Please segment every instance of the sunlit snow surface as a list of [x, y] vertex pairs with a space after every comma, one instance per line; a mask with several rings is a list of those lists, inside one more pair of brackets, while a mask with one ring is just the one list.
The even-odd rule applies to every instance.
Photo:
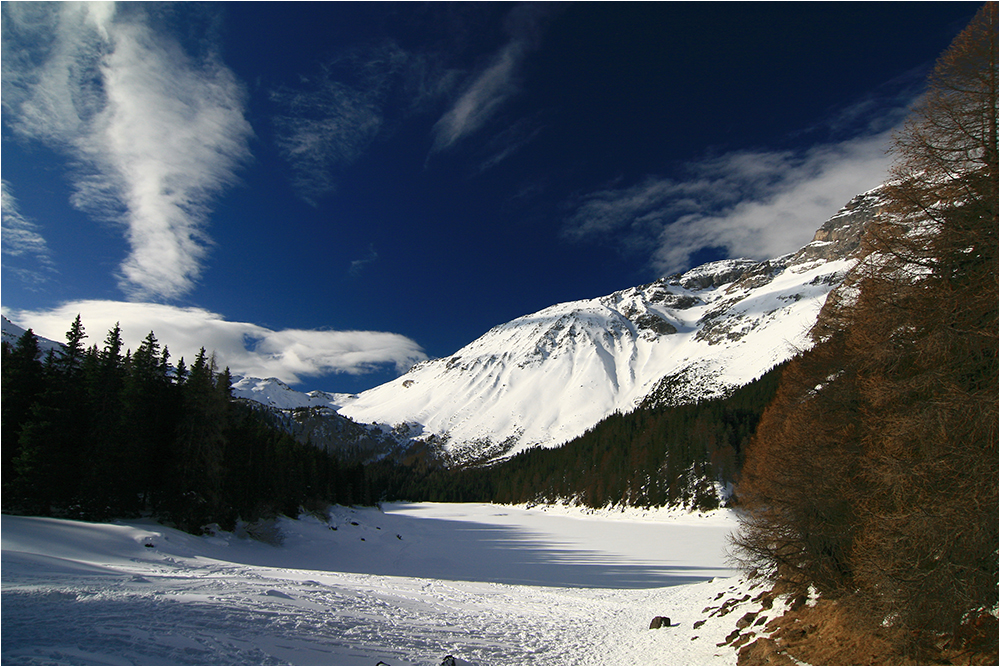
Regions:
[[[277, 547], [227, 533], [200, 538], [150, 523], [92, 524], [40, 518], [2, 516], [2, 663], [7, 664], [385, 664], [439, 664], [448, 654], [467, 664], [735, 664], [735, 649], [720, 646], [743, 611], [715, 618], [702, 610], [749, 591], [725, 562], [726, 540], [736, 521], [725, 511], [703, 517], [664, 512], [586, 513], [576, 509], [465, 504], [394, 504], [378, 509], [332, 508], [329, 522], [312, 517], [278, 522], [284, 543]], [[653, 616], [670, 616], [671, 628], [647, 629]]]
[[[675, 281], [660, 281], [598, 298], [559, 304], [495, 327], [448, 358], [421, 362], [404, 375], [343, 402], [338, 412], [358, 422], [391, 426], [410, 425], [418, 435], [436, 435], [458, 461], [510, 456], [535, 445], [554, 447], [576, 438], [615, 411], [631, 412], [664, 377], [679, 374], [688, 376], [675, 391], [680, 403], [719, 396], [751, 381], [811, 345], [809, 333], [829, 293], [855, 260], [814, 260], [796, 255], [797, 259], [781, 258], [772, 264], [730, 260], [712, 263], [691, 271]], [[753, 265], [758, 275], [742, 275], [735, 268]]]

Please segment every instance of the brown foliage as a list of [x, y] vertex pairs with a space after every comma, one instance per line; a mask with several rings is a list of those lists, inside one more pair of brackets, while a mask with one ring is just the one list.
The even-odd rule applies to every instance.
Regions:
[[885, 216], [868, 237], [871, 253], [859, 285], [860, 295], [847, 338], [847, 354], [857, 362], [863, 424], [862, 464], [868, 489], [857, 505], [861, 523], [852, 558], [857, 581], [876, 615], [915, 630], [953, 631], [968, 610], [996, 605], [997, 585], [998, 260], [997, 119], [997, 5], [990, 2], [943, 55], [930, 78], [928, 94], [896, 142], [897, 161]]
[[769, 622], [764, 629], [768, 634], [742, 647], [738, 654], [738, 665], [787, 665], [800, 664], [823, 665], [919, 665], [935, 664], [974, 665], [997, 665], [997, 619], [989, 614], [969, 619], [955, 634], [937, 635], [918, 651], [900, 651], [908, 643], [899, 639], [899, 630], [862, 624], [851, 608], [851, 599], [837, 601], [821, 600], [814, 606], [803, 606]]
[[803, 586], [813, 583], [829, 593], [840, 588], [849, 573], [848, 558], [854, 538], [856, 489], [845, 480], [859, 480], [858, 414], [851, 373], [843, 369], [842, 344], [837, 340], [825, 342], [791, 362], [783, 374], [778, 393], [762, 417], [756, 436], [748, 449], [738, 488], [739, 503], [750, 512], [745, 516], [741, 532], [734, 538], [735, 556], [745, 570], [754, 570], [773, 579]]
[[971, 614], [997, 605], [998, 561], [998, 335], [997, 38], [997, 4], [989, 3], [943, 55], [928, 81], [928, 92], [894, 145], [897, 160], [881, 217], [865, 232], [863, 257], [840, 301], [829, 302], [815, 348], [789, 368], [749, 450], [738, 493], [751, 511], [734, 543], [744, 565], [776, 578], [815, 584], [826, 593], [851, 593], [852, 605], [885, 636], [911, 643], [913, 652], [940, 632], [954, 633]]

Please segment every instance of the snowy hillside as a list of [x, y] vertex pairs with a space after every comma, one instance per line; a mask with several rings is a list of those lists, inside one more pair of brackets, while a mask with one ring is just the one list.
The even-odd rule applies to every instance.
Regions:
[[496, 327], [450, 357], [423, 362], [398, 379], [360, 394], [339, 411], [359, 422], [380, 423], [441, 444], [456, 463], [507, 456], [535, 445], [554, 447], [569, 441], [615, 411], [629, 411], [644, 401], [675, 403], [716, 396], [750, 381], [809, 345], [808, 333], [826, 299], [852, 266], [860, 230], [877, 206], [877, 191], [859, 196], [818, 231], [813, 242], [794, 254], [768, 261], [729, 260], [707, 264], [686, 273], [598, 298], [559, 304]]
[[[393, 448], [395, 442], [427, 441], [457, 464], [508, 456], [535, 445], [554, 447], [573, 439], [615, 411], [629, 411], [639, 405], [682, 403], [720, 395], [752, 380], [809, 345], [808, 334], [829, 294], [854, 264], [861, 230], [879, 208], [879, 189], [854, 198], [816, 232], [813, 242], [797, 252], [768, 261], [725, 260], [599, 298], [558, 304], [498, 326], [450, 357], [420, 363], [402, 377], [358, 395], [295, 391], [276, 378], [235, 377], [233, 395], [267, 406], [296, 438], [329, 448], [339, 446], [344, 438], [359, 451], [375, 455]], [[24, 330], [3, 319], [4, 339], [13, 342]], [[40, 340], [43, 350], [58, 343]]]
[[[748, 585], [725, 566], [724, 546], [735, 519], [723, 512], [704, 517], [663, 512], [638, 515], [560, 514], [559, 510], [488, 505], [404, 504], [366, 509], [332, 508], [327, 518], [282, 519], [257, 531], [270, 537], [272, 545], [230, 532], [198, 537], [144, 521], [99, 524], [6, 515], [2, 517], [3, 620], [0, 659], [5, 664], [288, 664], [363, 665], [442, 664], [448, 655], [458, 664], [688, 664], [736, 664], [736, 622], [747, 614], [774, 619], [785, 606], [782, 600], [765, 612], [759, 596], [766, 590]], [[669, 616], [670, 627], [648, 629], [653, 616]]]
[[[2, 341], [14, 346], [18, 340], [27, 330], [15, 324], [4, 316], [0, 316], [0, 336], [2, 336]], [[38, 345], [42, 358], [50, 350], [54, 350], [60, 354], [63, 349], [63, 344], [42, 337], [38, 337]]]
[[341, 393], [329, 393], [321, 391], [300, 392], [293, 389], [277, 378], [260, 378], [245, 376], [235, 376], [231, 391], [235, 397], [251, 400], [281, 410], [309, 407], [320, 407], [338, 409], [356, 398], [356, 395]]

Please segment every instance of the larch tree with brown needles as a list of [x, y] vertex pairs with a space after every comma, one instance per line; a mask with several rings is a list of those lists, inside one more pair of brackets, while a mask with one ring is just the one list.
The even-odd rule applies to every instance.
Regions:
[[939, 60], [929, 78], [927, 91], [894, 141], [895, 167], [883, 192], [884, 208], [866, 231], [863, 255], [839, 301], [832, 300], [814, 334], [818, 345], [791, 366], [750, 447], [737, 493], [749, 512], [734, 540], [734, 555], [747, 567], [774, 578], [814, 584], [832, 595], [850, 595], [869, 620], [907, 640], [955, 630], [971, 613], [997, 605], [998, 567], [998, 242], [998, 126], [997, 3], [986, 4]]

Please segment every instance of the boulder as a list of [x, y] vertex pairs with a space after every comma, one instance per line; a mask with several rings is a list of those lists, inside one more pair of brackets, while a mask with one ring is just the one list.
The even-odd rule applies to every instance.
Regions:
[[650, 624], [649, 629], [658, 629], [662, 627], [669, 627], [671, 624], [670, 618], [662, 616], [657, 616], [652, 619]]

